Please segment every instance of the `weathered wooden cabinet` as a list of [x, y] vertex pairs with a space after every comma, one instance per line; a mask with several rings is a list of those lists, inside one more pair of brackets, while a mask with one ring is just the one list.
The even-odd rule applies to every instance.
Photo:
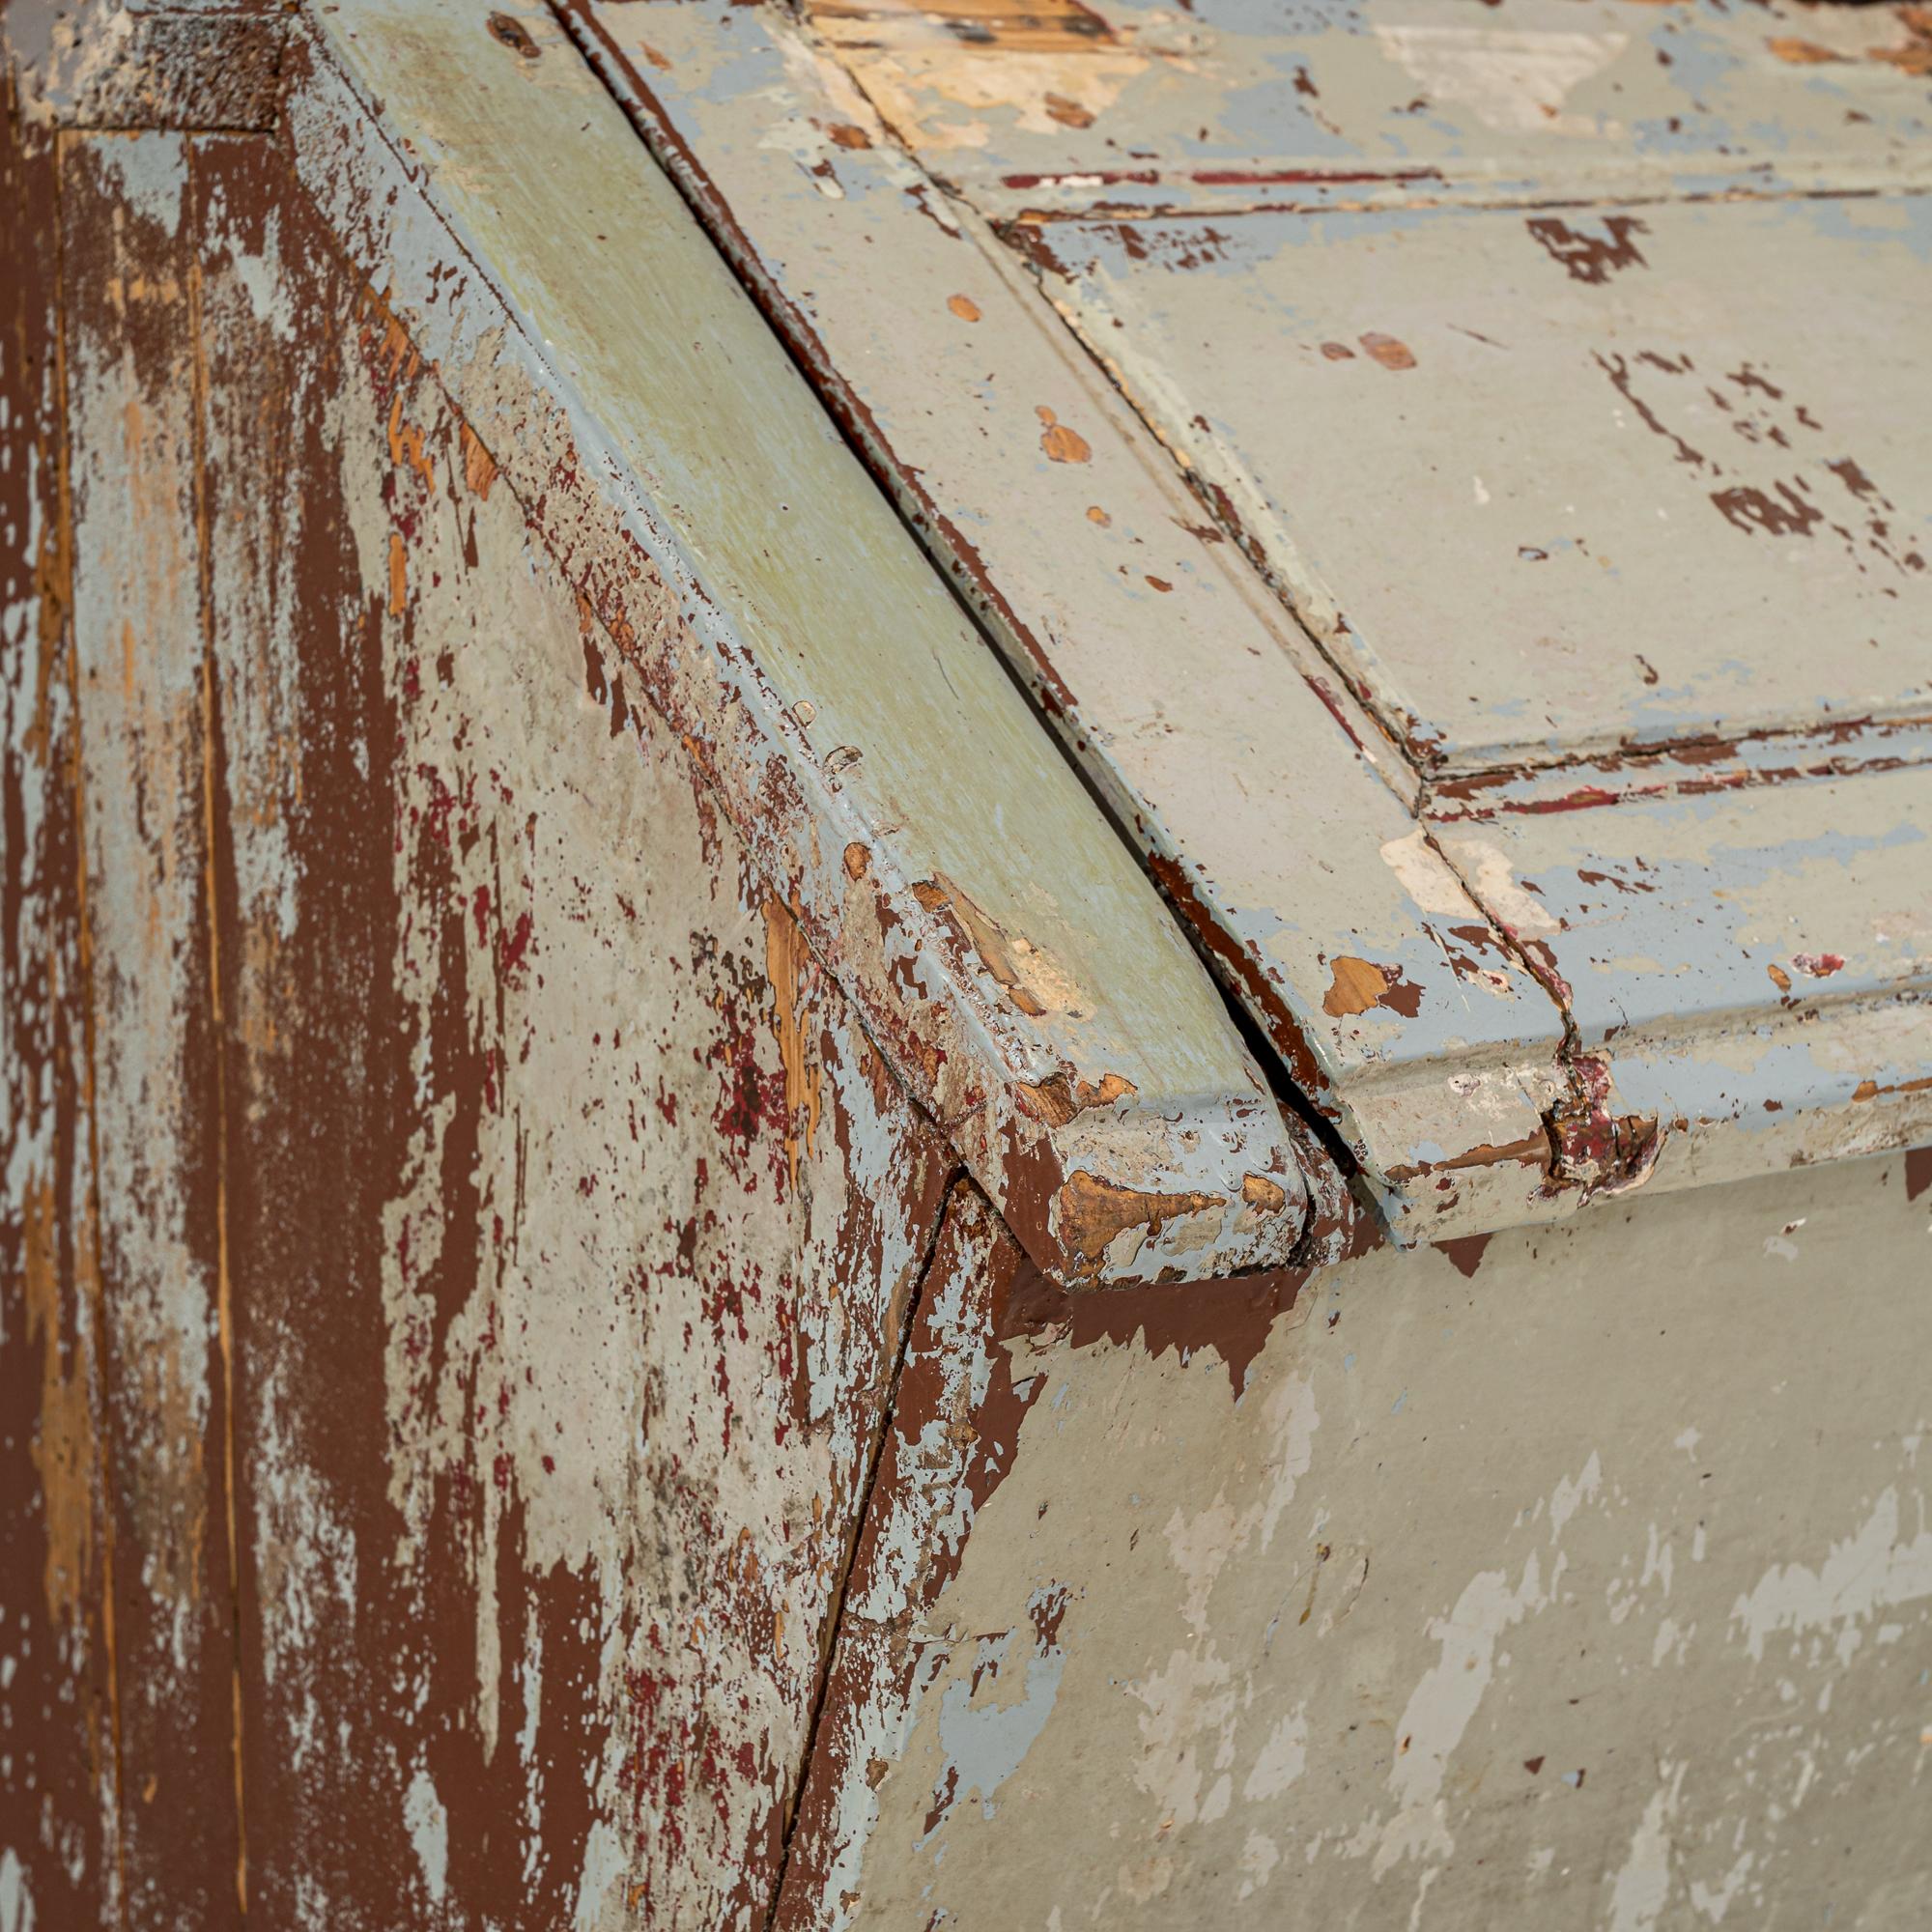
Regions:
[[15, 0], [7, 12], [1, 349], [0, 1927], [548, 1928], [1840, 1927], [1932, 1924], [1932, 16], [1922, 8], [1612, 1], [948, 1], [353, 0], [282, 6]]

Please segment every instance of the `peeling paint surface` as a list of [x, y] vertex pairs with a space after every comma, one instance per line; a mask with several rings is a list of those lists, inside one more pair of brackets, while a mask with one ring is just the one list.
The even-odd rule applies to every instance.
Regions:
[[[1053, 223], [1035, 250], [1065, 272], [1048, 283], [1202, 475], [1226, 492], [1310, 626], [1430, 770], [1468, 771], [1822, 720], [1923, 716], [1932, 693], [1923, 637], [1932, 589], [1932, 485], [1912, 434], [1918, 364], [1887, 355], [1932, 295], [1932, 219], [1918, 194], [1698, 202], [1538, 215], [1518, 210], [1255, 213], [1234, 218]], [[1347, 438], [1359, 488], [1307, 488], [1300, 451]], [[1770, 306], [1757, 299], [1773, 261], [1831, 293], [1826, 302]], [[1376, 329], [1406, 345], [1399, 382], [1387, 355], [1330, 359], [1325, 345], [1362, 343]], [[1278, 407], [1252, 409], [1244, 371], [1269, 367]], [[1386, 568], [1393, 510], [1403, 567]]]
[[766, 1912], [903, 1315], [957, 1158], [912, 1104], [737, 835], [703, 766], [663, 717], [403, 326], [345, 262], [275, 141], [153, 132], [59, 138], [63, 261], [75, 275], [56, 347], [6, 370], [29, 422], [57, 423], [20, 472], [9, 593], [9, 1098], [6, 1470], [4, 1896], [10, 1923], [757, 1925]]
[[[1909, 1107], [1850, 1117], [1789, 1055], [1763, 1054], [1747, 1101], [1671, 1106], [1667, 1092], [1729, 1091], [1739, 1048], [1697, 997], [1652, 1046], [1631, 1039], [1605, 1064], [1595, 992], [1634, 1024], [1653, 966], [1683, 987], [1724, 980], [1727, 953], [1699, 907], [1699, 867], [1722, 895], [1725, 849], [1682, 840], [1685, 889], [1586, 993], [1548, 957], [1560, 916], [1452, 821], [1923, 764], [1925, 537], [1909, 356], [1919, 263], [1923, 93], [1891, 54], [1919, 43], [1910, 9], [1741, 17], [1706, 5], [1388, 10], [1078, 9], [1053, 26], [987, 11], [834, 5], [798, 23], [757, 9], [574, 4], [562, 15], [1118, 819], [1306, 1103], [1332, 1123], [1402, 1243], [1564, 1217], [1590, 1194], [1899, 1145], [1917, 1132]], [[1932, 1066], [1909, 973], [1844, 1026], [1892, 1090]], [[1577, 867], [1594, 874], [1662, 826], [1589, 814], [1571, 829]], [[1820, 303], [1763, 303], [1770, 263], [1815, 260]], [[1768, 1038], [1783, 1024], [1770, 977], [1739, 1010]], [[1782, 1114], [1771, 1137], [1730, 1130], [1767, 1100]], [[1820, 58], [1790, 58], [1798, 24]]]
[[904, 142], [952, 185], [993, 212], [1057, 214], [1103, 202], [1131, 213], [1162, 208], [1219, 213], [1278, 200], [1349, 201], [1421, 191], [1477, 198], [1598, 183], [1639, 193], [1664, 185], [1808, 187], [1838, 175], [1866, 185], [1910, 173], [1929, 127], [1922, 78], [1932, 59], [1920, 14], [1909, 5], [1825, 9], [1777, 0], [1744, 14], [1717, 0], [1499, 0], [1479, 16], [1447, 0], [1352, 0], [1343, 5], [1264, 7], [1212, 0], [1175, 10], [1154, 0], [1094, 0], [1080, 30], [1039, 48], [1011, 14], [887, 0], [814, 0], [806, 12]]
[[[9, 253], [0, 335], [0, 1932], [151, 1925], [824, 1928], [1047, 1925], [1918, 1924], [1932, 1899], [1921, 1844], [1932, 1633], [1924, 1389], [1932, 1149], [1923, 452], [1914, 436], [1930, 26], [1921, 8], [1511, 0], [1490, 7], [814, 0], [802, 8], [355, 0], [324, 10], [30, 0], [0, 22]], [[1817, 299], [1762, 298], [1783, 262]]]
[[[724, 6], [588, 9], [569, 15], [588, 53], [782, 324], [797, 353], [1068, 747], [1142, 844], [1154, 877], [1313, 1106], [1334, 1119], [1393, 1214], [1441, 1227], [1538, 1211], [1542, 1162], [1474, 1160], [1415, 1190], [1389, 1172], [1539, 1138], [1562, 1027], [1548, 998], [1408, 815], [1415, 779], [1371, 716], [1298, 631], [1082, 351], [1046, 313], [1006, 246], [911, 163], [846, 74], [775, 15]], [[1413, 1014], [1373, 1005], [1338, 1015], [1324, 1005], [1337, 952], [1374, 956], [1419, 990]], [[1041, 407], [1080, 435], [1087, 460], [1056, 463], [1041, 447]], [[1337, 865], [1314, 853], [1393, 845], [1411, 841], [1406, 868]], [[1479, 1106], [1443, 1085], [1441, 1059], [1458, 1052], [1483, 1064]], [[871, 269], [883, 247], [898, 268], [883, 282]], [[977, 320], [969, 325], [952, 304], [963, 289]]]
[[16, 76], [0, 78], [0, 194], [10, 212], [10, 270], [0, 285], [0, 1910], [14, 1926], [106, 1922], [118, 1909], [118, 1792], [113, 1750], [117, 1690], [110, 1605], [115, 1554], [104, 1472], [103, 1307], [89, 1107], [91, 1087], [82, 820], [74, 776], [80, 739], [72, 630], [72, 523], [59, 411], [62, 392], [58, 283], [59, 154], [18, 115]]
[[1439, 840], [1564, 995], [1580, 1048], [1605, 1067], [1605, 1110], [1614, 1117], [1659, 1122], [1662, 1139], [1643, 1184], [1665, 1187], [1700, 1183], [1765, 1166], [1869, 1151], [1932, 1136], [1932, 1084], [1925, 1067], [1925, 994], [1932, 972], [1932, 850], [1923, 773], [1911, 769], [1757, 787], [1720, 787], [1633, 799], [1614, 810], [1462, 816], [1437, 828]]
[[87, 846], [86, 920], [95, 1052], [91, 1127], [98, 1168], [108, 1465], [114, 1472], [115, 1604], [119, 1776], [143, 1801], [125, 1809], [120, 1860], [129, 1911], [223, 1911], [241, 1860], [232, 1804], [208, 1803], [235, 1787], [233, 1595], [224, 1306], [218, 1220], [206, 1212], [218, 1187], [217, 1065], [206, 1037], [214, 1000], [206, 886], [211, 845], [203, 776], [208, 748], [202, 556], [190, 168], [187, 142], [167, 132], [69, 140], [62, 163], [67, 384], [74, 557], [72, 613], [80, 736], [77, 786]]
[[822, 1867], [796, 1854], [780, 1923], [791, 1927], [1039, 1924], [1465, 1926], [1551, 1921], [1626, 1929], [1831, 1919], [1903, 1926], [1932, 1898], [1922, 1844], [1932, 1598], [1927, 1398], [1916, 1367], [1931, 1315], [1927, 1215], [1895, 1158], [1588, 1208], [1562, 1227], [1496, 1236], [1470, 1269], [1387, 1248], [1303, 1275], [1236, 1378], [1201, 1320], [1194, 1350], [1171, 1347], [1144, 1294], [1114, 1296], [1104, 1329], [1064, 1302], [984, 1320], [983, 1394], [949, 1431], [971, 1454], [934, 1492], [935, 1460], [884, 1465], [877, 1522], [970, 1510], [970, 1534], [895, 1576], [898, 1676], [892, 1696], [853, 1692], [838, 1665], [806, 1820], [826, 1789], [843, 1793]]
[[[604, 89], [544, 8], [502, 14], [537, 56], [508, 48], [462, 7], [359, 0], [316, 21], [290, 102], [298, 169], [366, 277], [384, 288], [463, 399], [479, 436], [529, 498], [582, 587], [681, 734], [699, 746], [730, 812], [897, 1071], [1044, 1264], [1065, 1274], [1090, 1267], [1062, 1242], [1053, 1203], [1075, 1172], [1152, 1194], [1198, 1192], [1210, 1204], [1105, 1264], [1120, 1280], [1264, 1264], [1293, 1252], [1308, 1214], [1307, 1168], [1321, 1166], [1288, 1123], [1206, 976], [1112, 829], [1054, 751]], [[1096, 1086], [1123, 1077], [1121, 1103], [1064, 1128], [1029, 1110], [1019, 1090], [1059, 1079]], [[1270, 1221], [1242, 1220], [1232, 1205], [1247, 1171], [1279, 1175], [1290, 1208]], [[1009, 955], [1035, 968], [1019, 998], [995, 966]], [[459, 98], [444, 83], [452, 68], [473, 76]]]

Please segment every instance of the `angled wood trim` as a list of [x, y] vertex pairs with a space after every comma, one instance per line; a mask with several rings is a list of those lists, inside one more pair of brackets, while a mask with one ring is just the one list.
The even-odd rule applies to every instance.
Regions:
[[1339, 1131], [1398, 1240], [1414, 1242], [1571, 1212], [1580, 1196], [1553, 1168], [1547, 1115], [1573, 1102], [1561, 1010], [1413, 821], [1414, 775], [1323, 662], [1041, 298], [1022, 267], [963, 206], [943, 196], [829, 60], [782, 17], [715, 0], [641, 11], [571, 0], [564, 16], [786, 338], [1122, 825], [1228, 987], [1264, 1032], [1286, 1074]]
[[1036, 1262], [1058, 1278], [1091, 1285], [1214, 1274], [1280, 1262], [1296, 1246], [1309, 1211], [1304, 1153], [1179, 930], [855, 458], [622, 114], [546, 11], [355, 0], [312, 18], [289, 48], [284, 120], [302, 182], [473, 424], [481, 446], [641, 676], [912, 1093], [932, 1111]]

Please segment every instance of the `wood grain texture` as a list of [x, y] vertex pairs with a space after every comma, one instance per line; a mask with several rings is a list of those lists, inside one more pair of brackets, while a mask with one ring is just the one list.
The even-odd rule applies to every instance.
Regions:
[[[1932, 1585], [1918, 1473], [1925, 1154], [1666, 1196], [1666, 1188], [1886, 1148], [1927, 1131], [1924, 742], [1914, 722], [1810, 731], [1804, 752], [1728, 742], [1423, 783], [1344, 735], [1364, 722], [1229, 547], [1181, 523], [1182, 487], [983, 222], [940, 223], [872, 113], [786, 119], [739, 184], [797, 175], [798, 209], [867, 201], [920, 267], [890, 293], [966, 349], [1011, 326], [1070, 396], [963, 404], [920, 431], [914, 390], [845, 380], [867, 334], [770, 241], [729, 244], [789, 333], [824, 322], [813, 371], [914, 520], [1047, 501], [1094, 532], [1075, 616], [1148, 529], [1163, 566], [1124, 592], [1137, 627], [1056, 635], [1051, 533], [1001, 548], [970, 597], [1052, 700], [1077, 757], [1108, 648], [1136, 651], [1146, 753], [1094, 754], [1122, 820], [1239, 730], [1241, 769], [1193, 809], [1235, 855], [1249, 759], [1294, 760], [1335, 887], [1288, 940], [1296, 1008], [1356, 1082], [1348, 1109], [1394, 1201], [1439, 1201], [1440, 1255], [1398, 1255], [1274, 1111], [1178, 931], [550, 15], [362, 0], [298, 27], [273, 130], [50, 131], [9, 96], [0, 182], [23, 270], [0, 294], [0, 1927], [648, 1928], [1022, 1923], [1028, 1911], [1272, 1924], [1292, 1884], [1341, 1922], [1402, 1902], [1483, 1926], [1539, 1884], [1555, 1909], [1657, 1924], [1668, 1904], [1850, 1897], [1887, 1918], [1915, 1908], [1913, 1714]], [[1037, 64], [1116, 58], [1135, 23], [1061, 5], [1014, 26], [982, 0], [948, 0], [938, 24]], [[1194, 926], [1265, 955], [1286, 872], [1226, 872], [1166, 830], [1135, 835], [1220, 895]], [[1492, 934], [1537, 1027], [1461, 1037], [1424, 999], [1483, 978]], [[1018, 418], [1024, 440], [915, 484], [914, 439]], [[910, 46], [931, 18], [854, 2], [823, 14], [844, 47]], [[1188, 743], [1164, 750], [1152, 656], [1170, 609]], [[1428, 366], [1409, 339], [1364, 329], [1353, 375], [1407, 383]], [[1252, 647], [1275, 707], [1258, 724], [1208, 670]], [[638, 58], [677, 67], [722, 17], [691, 8]], [[849, 285], [867, 244], [800, 218]], [[114, 97], [161, 119], [198, 111], [187, 87]], [[1053, 89], [1054, 129], [1099, 109]], [[1103, 523], [1065, 485], [1105, 477]], [[1577, 1776], [1525, 1787], [1558, 1747]], [[1495, 1239], [1492, 1219], [1573, 1215]]]
[[7, 209], [9, 271], [0, 281], [0, 1912], [46, 1925], [110, 1923], [118, 1907], [119, 1794], [111, 1586], [115, 1531], [109, 1509], [100, 1286], [92, 1130], [93, 1045], [87, 990], [87, 911], [71, 596], [72, 561], [59, 321], [59, 162], [52, 141], [22, 124], [13, 74], [0, 72], [0, 205]]
[[228, 1499], [228, 1378], [219, 1275], [218, 1118], [207, 840], [204, 595], [190, 170], [187, 142], [175, 133], [63, 137], [62, 206], [74, 558], [73, 600], [95, 1062], [94, 1105], [116, 1563], [113, 1611], [120, 1673], [119, 1726], [126, 1911], [138, 1918], [179, 1911], [212, 1926], [239, 1920], [233, 1568]]

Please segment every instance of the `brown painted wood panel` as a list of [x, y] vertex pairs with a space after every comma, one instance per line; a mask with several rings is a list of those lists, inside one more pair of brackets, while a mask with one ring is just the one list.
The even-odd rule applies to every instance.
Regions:
[[[32, 619], [7, 665], [9, 1139], [4, 1352], [9, 1514], [6, 1895], [46, 1924], [758, 1925], [769, 1912], [903, 1321], [956, 1161], [902, 1093], [719, 809], [707, 777], [533, 533], [531, 516], [381, 299], [352, 274], [269, 136], [66, 136], [60, 248], [50, 162], [36, 160], [48, 265], [69, 267], [76, 643], [67, 647], [67, 547], [47, 458], [7, 469], [15, 613]], [[53, 328], [51, 281], [9, 340], [10, 422], [53, 422], [51, 365], [11, 353]]]
[[105, 1594], [115, 1552], [105, 1508], [99, 1347], [100, 1316], [91, 1161], [91, 1071], [70, 580], [71, 558], [59, 407], [57, 163], [50, 139], [34, 136], [17, 118], [11, 75], [0, 77], [0, 208], [6, 211], [9, 267], [0, 289], [0, 1908], [51, 1926], [106, 1923], [115, 1902], [116, 1802], [113, 1646]]
[[611, 643], [526, 532], [526, 512], [381, 302], [348, 277], [267, 143], [199, 143], [216, 706], [214, 843], [226, 1090], [225, 1229], [235, 1298], [249, 1909], [279, 1924], [757, 1924], [766, 1909], [904, 1300], [950, 1166], [771, 899], [678, 742], [641, 704]]
[[74, 543], [73, 601], [93, 1016], [105, 1376], [117, 1551], [112, 1614], [118, 1658], [125, 1909], [132, 1924], [184, 1916], [200, 1927], [238, 1922], [234, 1627], [217, 1183], [218, 1126], [208, 917], [204, 625], [188, 142], [174, 133], [62, 137], [62, 241]]

